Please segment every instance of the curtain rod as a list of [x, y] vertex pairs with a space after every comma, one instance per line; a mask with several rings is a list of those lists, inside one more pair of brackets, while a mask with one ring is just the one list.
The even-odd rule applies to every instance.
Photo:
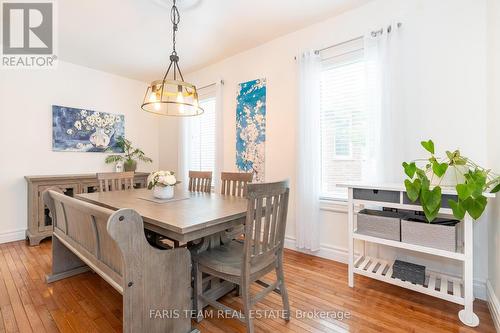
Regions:
[[323, 48], [315, 50], [314, 52], [317, 54], [318, 54], [323, 51], [336, 47], [349, 43], [355, 41], [359, 40], [363, 38], [363, 36], [360, 36], [353, 38], [346, 41], [340, 42]]
[[[200, 87], [197, 88], [198, 90], [207, 88], [213, 86], [214, 86], [218, 83], [216, 82]], [[222, 80], [220, 80], [220, 82], [223, 86], [224, 85], [224, 81]]]
[[[314, 51], [317, 55], [318, 54], [323, 51], [336, 47], [352, 42], [362, 39], [364, 37], [363, 35], [357, 37], [328, 46]], [[384, 28], [380, 28], [379, 30], [375, 30], [371, 32], [371, 36], [376, 38], [379, 34], [383, 34], [384, 30]], [[389, 25], [386, 29], [388, 34], [389, 33], [390, 33], [392, 29], [392, 25]], [[396, 24], [398, 29], [402, 26], [402, 25], [401, 21]], [[293, 58], [296, 59], [296, 57]]]

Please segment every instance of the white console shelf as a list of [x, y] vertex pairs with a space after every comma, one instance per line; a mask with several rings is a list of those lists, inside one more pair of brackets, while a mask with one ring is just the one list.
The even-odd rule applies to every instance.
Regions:
[[[349, 257], [348, 285], [354, 288], [354, 274], [358, 274], [425, 294], [465, 306], [458, 314], [461, 321], [466, 325], [473, 327], [479, 325], [479, 319], [473, 311], [473, 219], [467, 214], [464, 219], [464, 245], [460, 252], [452, 252], [439, 249], [375, 237], [362, 234], [356, 232], [356, 216], [355, 211], [356, 207], [368, 206], [394, 208], [407, 210], [422, 211], [422, 207], [407, 201], [405, 188], [401, 185], [389, 184], [346, 184], [341, 186], [348, 187]], [[394, 262], [368, 256], [363, 252], [359, 257], [355, 258], [354, 251], [355, 240], [366, 242], [428, 254], [461, 262], [463, 266], [463, 274], [461, 278], [452, 277], [426, 270], [426, 276], [424, 285], [415, 284], [397, 279], [392, 277], [392, 266]], [[457, 193], [451, 188], [443, 188], [442, 195], [453, 198]], [[439, 210], [439, 215], [452, 215], [451, 209], [444, 207]], [[488, 197], [495, 197], [490, 193], [484, 193]]]

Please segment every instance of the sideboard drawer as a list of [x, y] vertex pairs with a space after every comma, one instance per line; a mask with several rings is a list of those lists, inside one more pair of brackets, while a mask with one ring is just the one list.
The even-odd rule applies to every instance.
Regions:
[[[441, 204], [441, 208], [450, 208], [450, 206], [448, 202], [449, 199], [451, 199], [455, 201], [458, 201], [458, 195], [444, 194], [442, 196]], [[414, 202], [411, 201], [408, 197], [406, 192], [404, 192], [403, 197], [403, 204], [416, 205], [421, 205], [419, 199], [418, 199]]]
[[361, 189], [353, 188], [353, 199], [363, 200], [383, 202], [398, 203], [400, 202], [400, 192], [398, 191], [379, 190], [373, 189]]

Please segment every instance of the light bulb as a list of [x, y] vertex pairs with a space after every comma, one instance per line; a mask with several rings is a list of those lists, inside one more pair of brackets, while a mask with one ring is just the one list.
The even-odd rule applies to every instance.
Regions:
[[184, 113], [184, 105], [181, 103], [184, 103], [184, 100], [183, 95], [181, 89], [179, 92], [178, 90], [176, 101], [181, 104], [179, 104], [179, 113]]
[[157, 101], [156, 94], [157, 93], [152, 92], [149, 97], [149, 101], [151, 102], [155, 102]]
[[154, 92], [152, 92], [149, 97], [149, 101], [153, 103], [155, 111], [159, 111], [161, 107], [160, 103], [157, 102], [157, 94]]

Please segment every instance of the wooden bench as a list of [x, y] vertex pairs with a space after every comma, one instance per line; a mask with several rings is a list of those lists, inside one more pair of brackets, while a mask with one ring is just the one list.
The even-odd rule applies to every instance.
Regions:
[[[191, 260], [189, 251], [185, 248], [162, 250], [154, 248], [148, 244], [144, 235], [143, 218], [133, 209], [122, 209], [114, 211], [79, 200], [51, 190], [43, 192], [44, 203], [49, 207], [53, 220], [54, 229], [52, 239], [52, 274], [46, 278], [48, 283], [82, 273], [91, 269], [123, 295], [123, 332], [173, 332], [186, 333], [199, 331], [191, 329]], [[179, 318], [173, 318], [176, 310]]]

